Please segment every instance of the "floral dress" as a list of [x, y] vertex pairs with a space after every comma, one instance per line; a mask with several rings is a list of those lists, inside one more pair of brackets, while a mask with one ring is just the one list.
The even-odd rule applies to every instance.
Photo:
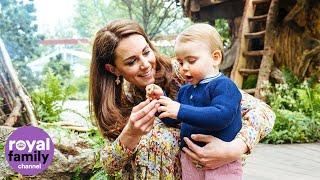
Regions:
[[[101, 161], [105, 170], [109, 175], [113, 175], [121, 170], [121, 179], [181, 179], [181, 168], [179, 158], [179, 129], [166, 126], [158, 119], [155, 122], [154, 128], [147, 134], [143, 136], [135, 149], [131, 151], [127, 149], [120, 144], [119, 139], [112, 141], [107, 140], [104, 148], [101, 152]], [[255, 145], [272, 130], [275, 118], [275, 115], [267, 104], [259, 100], [244, 92], [242, 92], [242, 99], [241, 103], [242, 111], [242, 119], [243, 123], [242, 128], [236, 137], [241, 139], [247, 144], [250, 153], [254, 145]]]

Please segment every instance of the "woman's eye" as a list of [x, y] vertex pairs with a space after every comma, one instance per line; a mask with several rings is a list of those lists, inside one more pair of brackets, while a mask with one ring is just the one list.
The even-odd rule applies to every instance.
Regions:
[[130, 66], [134, 64], [136, 60], [134, 59], [132, 59], [128, 61], [127, 62], [126, 64]]
[[151, 50], [147, 50], [142, 54], [146, 56], [149, 55], [150, 51]]

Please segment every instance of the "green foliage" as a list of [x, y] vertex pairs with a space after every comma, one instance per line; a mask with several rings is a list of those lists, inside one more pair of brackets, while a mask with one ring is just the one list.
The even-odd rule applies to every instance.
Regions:
[[91, 140], [90, 142], [93, 147], [93, 149], [99, 150], [103, 148], [105, 144], [104, 139], [101, 135], [97, 129], [91, 129], [88, 133], [87, 135], [90, 140]]
[[284, 78], [285, 79], [287, 84], [291, 87], [295, 87], [296, 86], [300, 83], [299, 80], [289, 69], [285, 68], [282, 70]]
[[243, 88], [244, 89], [248, 89], [255, 88], [257, 81], [257, 77], [258, 79], [257, 75], [250, 75], [244, 80], [243, 85], [242, 89]]
[[319, 119], [317, 120], [313, 120], [301, 112], [285, 110], [279, 109], [281, 110], [274, 110], [276, 114], [277, 118], [273, 130], [266, 138], [263, 142], [276, 144], [291, 143], [302, 143], [315, 142], [320, 139], [320, 123]]
[[320, 88], [319, 84], [316, 85], [312, 88], [305, 80], [305, 82], [294, 87], [293, 87], [288, 84], [276, 84], [274, 89], [273, 89], [271, 94], [269, 94], [268, 99], [270, 105], [275, 109], [288, 109], [286, 110], [301, 112], [308, 116], [312, 119], [314, 119], [319, 115], [320, 111]]
[[231, 38], [230, 34], [229, 27], [227, 20], [223, 19], [218, 19], [216, 20], [215, 21], [215, 27], [219, 33], [223, 41], [224, 47], [230, 47], [231, 43]]
[[286, 84], [277, 84], [273, 87], [269, 87], [268, 98], [268, 102], [276, 113], [277, 117], [273, 130], [266, 138], [264, 141], [270, 143], [294, 143], [315, 142], [320, 140], [320, 84], [310, 81], [305, 81], [301, 83], [289, 72], [285, 72]]
[[76, 167], [75, 173], [74, 174], [72, 178], [70, 179], [73, 180], [81, 180], [82, 179], [81, 176], [81, 170], [83, 170], [79, 167]]
[[60, 78], [65, 80], [70, 79], [71, 79], [72, 75], [71, 65], [67, 61], [63, 60], [61, 55], [59, 55], [55, 58], [50, 60], [48, 64], [44, 67], [43, 72], [43, 74], [46, 74], [50, 69], [55, 76], [59, 76]]
[[44, 37], [36, 34], [37, 32], [37, 26], [35, 23], [36, 18], [35, 15], [35, 10], [34, 6], [33, 1], [11, 0], [0, 0], [0, 38], [2, 38], [4, 42], [15, 67], [18, 71], [19, 78], [26, 88], [30, 90], [39, 82], [36, 77], [32, 74], [30, 69], [26, 65], [28, 61], [35, 57], [39, 55], [38, 46], [38, 41]]
[[100, 169], [96, 171], [93, 176], [91, 176], [90, 180], [108, 180], [109, 178], [109, 177], [103, 169]]
[[46, 122], [50, 122], [59, 121], [60, 119], [60, 114], [64, 111], [63, 106], [64, 102], [73, 94], [75, 93], [76, 89], [74, 86], [68, 85], [64, 85], [61, 81], [58, 76], [54, 76], [54, 74], [49, 70], [45, 76], [44, 80], [42, 82], [40, 89], [39, 89], [31, 93], [33, 103], [35, 108], [36, 116], [42, 121]]
[[35, 14], [35, 10], [34, 6], [33, 1], [29, 1], [26, 3], [20, 0], [0, 0], [1, 7], [0, 22], [0, 31], [1, 37], [5, 43], [8, 51], [10, 55], [13, 60], [18, 60], [23, 61], [27, 58], [32, 58], [37, 51], [37, 45], [40, 37], [36, 35], [37, 29], [37, 25], [34, 23], [36, 19]]
[[98, 169], [97, 169], [93, 172], [93, 176], [90, 177], [90, 180], [106, 180], [110, 179], [121, 180], [123, 179], [121, 173], [119, 172], [114, 175], [116, 176], [111, 176], [106, 173], [104, 169], [100, 168]]
[[5, 155], [4, 150], [5, 148], [4, 143], [6, 142], [2, 142], [2, 139], [0, 142], [0, 161], [3, 162], [5, 161]]
[[4, 142], [0, 142], [0, 149], [1, 155], [4, 150]]
[[181, 8], [177, 8], [175, 1], [153, 0], [155, 1], [135, 0], [127, 1], [119, 0], [115, 0], [107, 2], [103, 0], [89, 1], [83, 0], [79, 0], [76, 9], [78, 16], [75, 17], [74, 22], [74, 27], [77, 29], [78, 33], [84, 37], [91, 37], [100, 29], [112, 20], [123, 18], [136, 20], [144, 29], [151, 39], [155, 36], [160, 33], [165, 34], [171, 33], [172, 34], [176, 34], [181, 31], [185, 24], [190, 20], [182, 18], [182, 12]]
[[88, 91], [89, 79], [87, 75], [83, 76], [80, 77], [76, 78], [75, 77], [72, 81], [72, 84], [77, 88], [77, 92], [71, 97], [74, 99], [83, 100], [87, 100], [88, 98]]
[[83, 0], [78, 0], [76, 7], [76, 15], [74, 19], [74, 26], [77, 30], [80, 36], [85, 37], [91, 37], [110, 20], [109, 15], [115, 13], [113, 12], [118, 10], [118, 8], [117, 8], [113, 10], [108, 8], [108, 4], [106, 4], [106, 1], [102, 0], [91, 1]]
[[32, 71], [26, 64], [26, 62], [18, 61], [13, 61], [13, 65], [14, 65], [16, 70], [20, 81], [23, 85], [29, 92], [34, 90], [35, 89], [41, 84], [41, 81], [38, 75], [37, 77]]
[[[181, 9], [178, 9], [175, 2], [173, 1], [156, 0], [152, 1], [140, 0], [125, 1], [121, 0], [115, 0], [110, 2], [110, 8], [119, 10], [113, 14], [112, 20], [113, 19], [126, 18], [136, 20], [140, 24], [151, 39], [161, 32], [167, 31], [169, 26], [174, 22], [178, 20], [178, 19], [182, 19], [182, 13]], [[172, 29], [177, 29], [178, 26], [176, 26]]]
[[91, 140], [90, 143], [92, 146], [96, 153], [96, 158], [97, 160], [94, 166], [92, 174], [93, 174], [90, 179], [91, 180], [97, 180], [104, 179], [108, 179], [108, 175], [106, 173], [102, 168], [102, 166], [100, 160], [100, 155], [99, 151], [104, 147], [105, 143], [104, 139], [101, 135], [97, 129], [92, 129], [88, 132], [87, 137], [87, 138]]

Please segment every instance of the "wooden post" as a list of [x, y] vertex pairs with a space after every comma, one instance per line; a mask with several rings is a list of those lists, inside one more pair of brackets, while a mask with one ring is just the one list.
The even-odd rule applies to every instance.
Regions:
[[266, 23], [265, 37], [264, 46], [264, 55], [261, 61], [260, 67], [260, 71], [259, 73], [254, 96], [256, 97], [265, 101], [266, 101], [266, 94], [264, 93], [266, 84], [267, 83], [269, 82], [269, 78], [271, 73], [271, 71], [274, 65], [273, 58], [275, 53], [274, 49], [272, 45], [273, 41], [273, 37], [275, 37], [273, 34], [274, 23], [277, 16], [276, 15], [278, 4], [278, 0], [272, 0], [270, 5]]
[[260, 65], [260, 70], [256, 86], [255, 93], [255, 97], [256, 97], [262, 100], [266, 101], [266, 96], [263, 92], [266, 87], [265, 86], [269, 81], [269, 77], [271, 73], [271, 70], [273, 66], [273, 61], [274, 51], [270, 49], [268, 50], [266, 50]]
[[17, 121], [19, 116], [21, 116], [20, 112], [22, 105], [20, 100], [21, 99], [17, 97], [14, 102], [14, 108], [10, 115], [7, 119], [4, 125], [6, 126], [10, 126], [12, 127]]
[[2, 40], [1, 38], [0, 41], [0, 52], [1, 52], [4, 63], [5, 68], [8, 70], [8, 73], [13, 82], [13, 85], [17, 92], [25, 107], [27, 112], [30, 119], [30, 123], [34, 126], [38, 126], [38, 123], [36, 119], [33, 111], [33, 107], [30, 101], [30, 98], [26, 95], [24, 91], [21, 83], [19, 80], [12, 64], [12, 62], [8, 53]]

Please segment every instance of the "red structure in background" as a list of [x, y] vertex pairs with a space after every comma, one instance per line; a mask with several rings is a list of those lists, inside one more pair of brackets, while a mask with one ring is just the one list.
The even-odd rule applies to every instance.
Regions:
[[89, 39], [82, 38], [84, 39], [51, 39], [41, 40], [39, 43], [43, 45], [69, 45], [84, 44], [88, 44], [90, 43]]

